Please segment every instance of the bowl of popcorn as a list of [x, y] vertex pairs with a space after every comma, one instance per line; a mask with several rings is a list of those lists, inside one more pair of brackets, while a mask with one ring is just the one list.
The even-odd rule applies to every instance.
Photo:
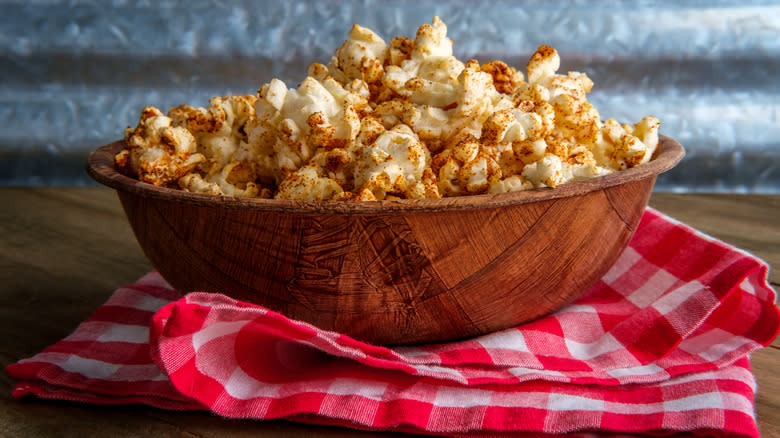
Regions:
[[95, 180], [116, 190], [138, 242], [156, 269], [180, 292], [209, 291], [265, 306], [290, 317], [376, 344], [410, 344], [466, 338], [510, 327], [555, 311], [578, 297], [604, 275], [627, 245], [645, 209], [657, 175], [677, 165], [684, 153], [679, 143], [658, 133], [660, 122], [650, 115], [631, 125], [603, 119], [586, 97], [594, 83], [583, 73], [558, 74], [559, 54], [545, 45], [531, 56], [524, 74], [502, 62], [459, 61], [454, 55], [445, 24], [438, 17], [420, 27], [414, 38], [397, 37], [387, 42], [370, 30], [356, 25], [327, 65], [314, 63], [296, 89], [274, 78], [254, 94], [214, 97], [207, 107], [177, 106], [165, 113], [154, 107], [143, 108], [138, 125], [126, 129], [124, 139], [98, 148], [88, 159], [87, 171]]

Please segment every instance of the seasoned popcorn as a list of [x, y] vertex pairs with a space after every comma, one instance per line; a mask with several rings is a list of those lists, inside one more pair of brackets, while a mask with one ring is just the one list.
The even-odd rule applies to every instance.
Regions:
[[523, 73], [497, 59], [480, 65], [476, 60], [461, 61], [455, 58], [445, 23], [435, 16], [430, 24], [421, 25], [413, 40], [399, 35], [388, 42], [369, 29], [355, 24], [328, 64], [314, 63], [308, 69], [307, 76], [296, 89], [275, 78], [262, 86], [256, 95], [214, 97], [207, 109], [183, 105], [169, 110], [167, 116], [154, 107], [144, 108], [138, 126], [125, 131], [126, 148], [116, 156], [117, 169], [150, 184], [216, 195], [303, 200], [379, 200], [432, 198], [518, 191], [559, 185], [634, 167], [650, 161], [657, 145], [660, 122], [650, 115], [630, 126], [610, 119], [602, 121], [596, 108], [586, 100], [594, 84], [585, 73], [558, 74], [560, 59], [555, 49], [543, 45], [532, 55]]
[[128, 128], [125, 133], [125, 142], [127, 147], [114, 158], [119, 171], [131, 175], [136, 175], [142, 181], [159, 186], [167, 186], [175, 183], [198, 165], [206, 161], [206, 157], [199, 152], [195, 137], [184, 127], [172, 125], [172, 119], [164, 115], [157, 109], [153, 107], [144, 107], [137, 128]]

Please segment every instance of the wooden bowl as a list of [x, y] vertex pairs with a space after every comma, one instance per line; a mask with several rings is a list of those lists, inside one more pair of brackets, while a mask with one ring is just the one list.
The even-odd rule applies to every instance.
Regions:
[[636, 168], [551, 189], [439, 199], [363, 202], [307, 202], [214, 196], [152, 186], [116, 172], [113, 158], [125, 145], [121, 141], [102, 146], [90, 155], [86, 170], [95, 180], [116, 190], [138, 242], [156, 269], [179, 291], [212, 291], [265, 306], [286, 315], [375, 344], [412, 344], [469, 337], [513, 326], [558, 310], [584, 292], [608, 270], [627, 245], [645, 209], [657, 175], [675, 166], [685, 153], [675, 140], [662, 136], [654, 159]]

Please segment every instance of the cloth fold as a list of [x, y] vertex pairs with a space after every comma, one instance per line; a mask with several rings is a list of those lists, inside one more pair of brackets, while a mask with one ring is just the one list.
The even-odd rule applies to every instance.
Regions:
[[219, 294], [193, 292], [182, 297], [155, 272], [119, 290], [69, 336], [35, 356], [8, 366], [7, 373], [20, 380], [13, 394], [105, 404], [142, 403], [166, 409], [207, 409], [226, 418], [283, 419], [375, 430], [389, 430], [458, 436], [512, 433], [545, 434], [602, 432], [660, 434], [688, 432], [721, 436], [758, 437], [753, 405], [756, 388], [748, 359], [750, 353], [772, 342], [780, 326], [775, 294], [767, 282], [768, 266], [757, 258], [648, 208], [629, 246], [608, 273], [577, 301], [553, 314], [524, 325], [462, 341], [390, 348], [366, 344], [341, 334], [325, 331], [256, 305], [240, 302]]

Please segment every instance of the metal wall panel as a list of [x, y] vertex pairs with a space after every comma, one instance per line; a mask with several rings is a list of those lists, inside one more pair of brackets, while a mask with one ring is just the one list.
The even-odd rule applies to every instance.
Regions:
[[327, 62], [354, 22], [369, 27], [388, 40], [397, 35], [413, 36], [417, 28], [438, 14], [447, 24], [458, 58], [501, 59], [524, 70], [527, 59], [541, 43], [551, 45], [561, 53], [562, 70], [586, 71], [596, 84], [590, 98], [603, 116], [633, 122], [650, 113], [662, 120], [661, 132], [680, 140], [689, 154], [676, 169], [658, 179], [658, 191], [780, 192], [780, 80], [780, 2], [672, 1], [505, 1], [473, 2], [448, 0], [382, 1], [138, 1], [0, 1], [0, 184], [30, 185], [47, 184], [81, 185], [91, 183], [82, 170], [86, 155], [95, 147], [121, 137], [125, 125], [135, 125], [141, 108], [149, 103], [164, 109], [180, 104], [205, 105], [211, 96], [250, 93], [275, 76], [292, 86], [301, 81], [310, 62]]

